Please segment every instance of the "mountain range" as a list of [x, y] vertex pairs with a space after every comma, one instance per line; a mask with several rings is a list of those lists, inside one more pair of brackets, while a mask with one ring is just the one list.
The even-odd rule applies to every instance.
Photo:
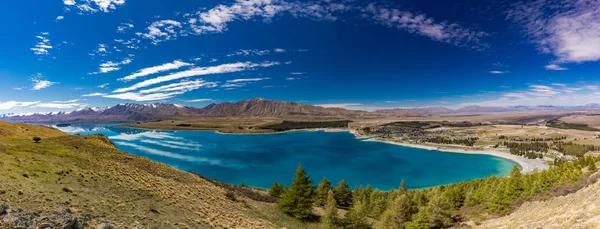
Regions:
[[520, 112], [587, 111], [600, 111], [600, 104], [589, 104], [581, 106], [523, 106], [501, 107], [468, 106], [453, 110], [443, 107], [404, 108], [384, 109], [372, 111], [350, 110], [342, 108], [328, 108], [292, 102], [288, 102], [257, 98], [233, 103], [227, 102], [216, 104], [214, 103], [202, 108], [172, 104], [159, 103], [149, 104], [138, 104], [130, 103], [101, 108], [95, 107], [85, 107], [71, 112], [56, 112], [21, 114], [0, 114], [0, 120], [23, 122], [73, 122], [96, 121], [146, 121], [160, 119], [172, 119], [192, 117], [269, 117], [292, 116], [317, 116], [347, 118], [354, 118], [368, 116], [396, 116], [400, 117], [415, 116], [456, 115]]

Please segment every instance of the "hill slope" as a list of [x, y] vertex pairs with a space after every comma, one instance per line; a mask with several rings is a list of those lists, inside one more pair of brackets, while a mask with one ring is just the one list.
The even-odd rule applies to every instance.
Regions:
[[[600, 182], [596, 182], [574, 193], [563, 196], [554, 197], [546, 201], [540, 201], [526, 202], [515, 211], [507, 216], [483, 222], [478, 228], [555, 228], [559, 229], [566, 228], [600, 228]], [[600, 173], [597, 173], [591, 176], [590, 179], [598, 179]]]
[[[251, 216], [259, 203], [241, 196], [235, 201], [226, 197], [226, 190], [199, 176], [117, 150], [105, 136], [87, 136], [67, 135], [57, 130], [46, 127], [14, 124], [0, 122], [0, 204], [5, 203], [11, 206], [23, 208], [29, 211], [49, 211], [59, 208], [68, 208], [75, 214], [84, 214], [90, 217], [89, 227], [105, 222], [111, 222], [119, 228], [138, 226], [153, 228], [210, 228], [215, 227], [238, 228], [274, 228], [273, 224]], [[40, 136], [42, 141], [36, 144], [31, 140], [32, 136]], [[10, 227], [2, 223], [2, 214], [0, 211], [0, 228]]]

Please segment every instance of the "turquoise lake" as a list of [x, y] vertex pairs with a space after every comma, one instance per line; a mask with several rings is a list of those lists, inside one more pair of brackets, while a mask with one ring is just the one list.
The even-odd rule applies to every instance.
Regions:
[[493, 175], [502, 176], [508, 175], [514, 163], [508, 160], [492, 156], [452, 153], [406, 147], [383, 143], [365, 141], [355, 138], [351, 133], [345, 132], [304, 131], [276, 134], [222, 134], [211, 131], [158, 131], [117, 128], [112, 124], [79, 124], [59, 129], [72, 134], [102, 134], [108, 136], [120, 150], [161, 162], [177, 168], [236, 185], [242, 182], [254, 187], [269, 188], [274, 180], [289, 185], [292, 179], [298, 164], [302, 164], [316, 186], [324, 176], [335, 184], [343, 178], [353, 187], [357, 185], [369, 185], [382, 190], [397, 188], [403, 178], [409, 188], [414, 189], [459, 182]]

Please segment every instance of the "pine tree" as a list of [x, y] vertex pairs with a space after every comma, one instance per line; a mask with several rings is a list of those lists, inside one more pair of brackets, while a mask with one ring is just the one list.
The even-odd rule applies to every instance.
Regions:
[[284, 189], [282, 184], [278, 184], [275, 180], [271, 187], [269, 191], [269, 195], [273, 196], [274, 197], [280, 197], [284, 190]]
[[320, 206], [324, 206], [326, 203], [328, 195], [328, 192], [333, 189], [333, 187], [331, 183], [327, 178], [323, 178], [323, 179], [319, 184], [317, 187], [315, 194], [315, 204], [319, 205]]
[[366, 205], [360, 199], [356, 199], [353, 201], [352, 208], [347, 212], [346, 216], [346, 220], [349, 225], [349, 228], [370, 228], [367, 221], [368, 210]]
[[590, 161], [588, 169], [591, 171], [595, 171], [597, 168], [596, 163], [594, 158], [590, 158]]
[[429, 208], [426, 206], [422, 206], [424, 207], [419, 207], [419, 208], [418, 212], [411, 217], [411, 221], [407, 223], [404, 225], [406, 229], [427, 229], [431, 228], [431, 217], [429, 213]]
[[344, 206], [349, 207], [352, 202], [352, 192], [349, 188], [349, 184], [344, 180], [341, 180], [337, 185], [337, 186], [334, 191], [335, 197], [337, 202], [340, 206]]
[[285, 213], [294, 217], [301, 220], [304, 220], [311, 216], [313, 200], [312, 197], [312, 182], [301, 165], [299, 165], [296, 171], [294, 179], [290, 187], [283, 195], [281, 200], [279, 204], [280, 209]]
[[403, 179], [402, 178], [399, 189], [398, 191], [402, 194], [407, 193], [408, 191], [407, 187]]
[[505, 191], [506, 196], [511, 200], [515, 200], [519, 198], [523, 192], [522, 175], [520, 170], [517, 166], [513, 166], [512, 170], [508, 179], [508, 184]]
[[337, 222], [337, 204], [334, 195], [333, 190], [329, 189], [327, 193], [326, 207], [325, 211], [324, 220], [324, 227], [325, 229], [329, 229], [334, 228]]
[[412, 201], [407, 194], [403, 194], [397, 198], [394, 202], [382, 215], [377, 227], [378, 228], [386, 229], [403, 228], [404, 223], [410, 220], [412, 212]]

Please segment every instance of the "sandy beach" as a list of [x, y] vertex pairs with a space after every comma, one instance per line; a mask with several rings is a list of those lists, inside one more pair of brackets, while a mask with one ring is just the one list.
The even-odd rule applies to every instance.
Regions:
[[544, 160], [540, 159], [530, 159], [507, 153], [497, 151], [487, 150], [474, 150], [466, 149], [450, 148], [446, 148], [414, 144], [394, 142], [377, 139], [367, 139], [363, 141], [373, 141], [378, 142], [398, 145], [408, 147], [419, 148], [429, 150], [435, 150], [443, 152], [453, 153], [472, 154], [478, 154], [489, 155], [506, 159], [512, 161], [516, 163], [521, 167], [522, 173], [531, 173], [549, 168], [549, 166]]

